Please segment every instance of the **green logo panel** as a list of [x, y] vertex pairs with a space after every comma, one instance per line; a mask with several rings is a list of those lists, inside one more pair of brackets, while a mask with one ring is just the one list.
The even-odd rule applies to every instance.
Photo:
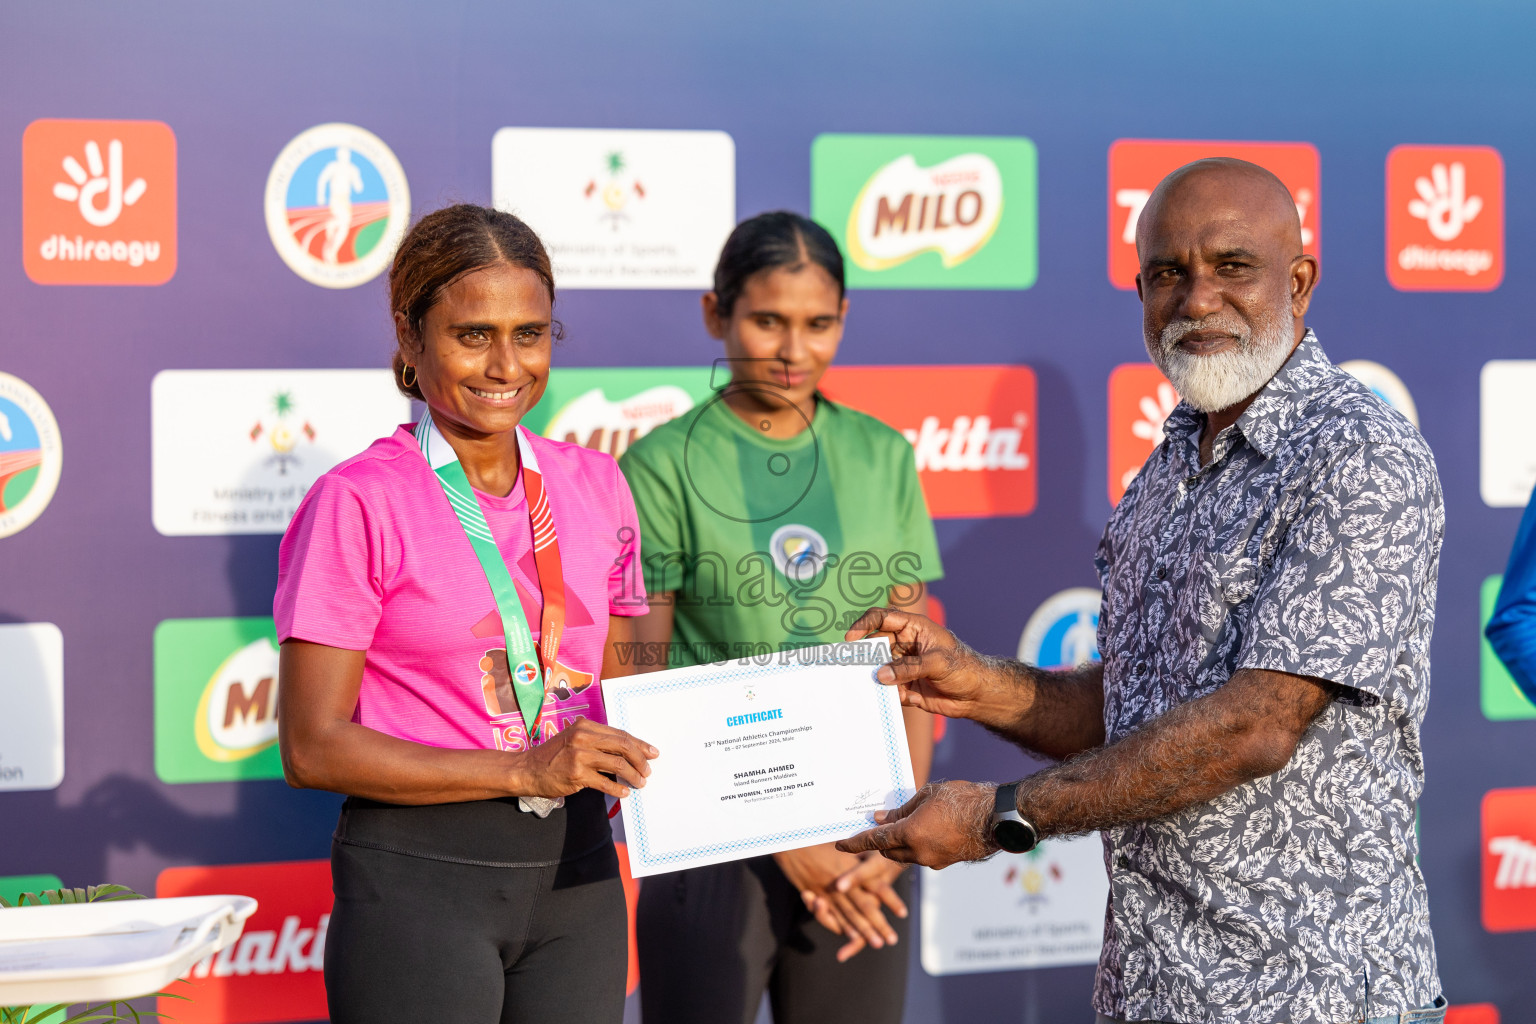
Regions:
[[649, 430], [685, 412], [711, 396], [711, 368], [707, 366], [684, 367], [596, 368], [572, 367], [552, 369], [544, 396], [522, 421], [530, 430], [555, 440], [575, 442], [617, 456]]
[[277, 644], [273, 619], [266, 617], [166, 619], [154, 629], [155, 770], [162, 782], [183, 783], [282, 778], [277, 738]]
[[1487, 719], [1497, 721], [1536, 719], [1536, 706], [1525, 696], [1496, 654], [1483, 633], [1492, 615], [1498, 598], [1502, 577], [1497, 575], [1486, 578], [1481, 588], [1480, 602], [1481, 692], [1481, 709]]
[[1020, 137], [820, 134], [811, 147], [812, 217], [832, 233], [844, 250], [848, 286], [872, 289], [1027, 289], [1037, 280], [1037, 153], [1032, 140]]
[[40, 893], [45, 890], [62, 888], [62, 881], [58, 876], [46, 874], [0, 877], [0, 897], [13, 906], [21, 893]]

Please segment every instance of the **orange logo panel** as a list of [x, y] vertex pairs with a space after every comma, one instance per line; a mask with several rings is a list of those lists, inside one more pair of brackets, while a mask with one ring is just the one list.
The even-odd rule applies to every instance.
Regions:
[[1447, 1007], [1445, 1024], [1500, 1024], [1500, 1017], [1498, 1009], [1494, 1004], [1482, 1003]]
[[1493, 932], [1536, 929], [1536, 788], [1492, 790], [1486, 793], [1482, 805], [1482, 916], [1484, 927]]
[[176, 140], [170, 127], [158, 121], [37, 120], [28, 125], [23, 135], [23, 264], [30, 279], [41, 284], [107, 285], [158, 285], [172, 278], [177, 264]]
[[1496, 149], [1481, 146], [1453, 147], [1398, 146], [1388, 154], [1386, 176], [1386, 272], [1391, 285], [1402, 291], [1489, 291], [1500, 285], [1504, 270], [1504, 176], [1502, 159]]
[[1111, 284], [1120, 289], [1134, 289], [1139, 266], [1135, 245], [1136, 222], [1153, 189], [1168, 173], [1194, 160], [1218, 156], [1234, 157], [1257, 164], [1275, 173], [1293, 194], [1301, 220], [1303, 244], [1308, 252], [1320, 256], [1319, 204], [1320, 200], [1320, 163], [1317, 148], [1305, 143], [1135, 140], [1118, 140], [1110, 146], [1108, 184], [1108, 273]]
[[1179, 400], [1177, 393], [1156, 366], [1150, 363], [1119, 364], [1110, 374], [1108, 388], [1108, 491], [1111, 504], [1117, 504], [1146, 460], [1163, 439], [1162, 424]]
[[259, 905], [236, 943], [193, 967], [188, 976], [189, 984], [175, 983], [166, 990], [187, 997], [190, 1001], [163, 999], [157, 1009], [185, 1024], [266, 1024], [272, 1022], [325, 1020], [328, 1014], [322, 969], [325, 940], [333, 899], [329, 861], [317, 860], [216, 867], [167, 868], [157, 878], [156, 897], [231, 894], [255, 897]]
[[1036, 381], [1032, 369], [1022, 366], [930, 366], [926, 367], [836, 367], [827, 371], [820, 388], [828, 397], [873, 416], [902, 433], [914, 447], [916, 463], [930, 515], [936, 518], [1028, 515], [1036, 504]]

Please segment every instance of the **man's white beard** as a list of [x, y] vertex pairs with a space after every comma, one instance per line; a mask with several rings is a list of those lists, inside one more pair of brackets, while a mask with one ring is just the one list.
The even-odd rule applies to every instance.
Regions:
[[[1146, 346], [1153, 361], [1188, 404], [1202, 412], [1216, 412], [1234, 405], [1260, 390], [1286, 362], [1294, 345], [1294, 317], [1287, 307], [1281, 314], [1257, 323], [1252, 330], [1233, 314], [1218, 314], [1199, 321], [1186, 318], [1175, 319], [1165, 326], [1159, 338], [1146, 337]], [[1192, 354], [1179, 347], [1179, 342], [1191, 332], [1215, 329], [1236, 338], [1236, 346], [1210, 355]]]

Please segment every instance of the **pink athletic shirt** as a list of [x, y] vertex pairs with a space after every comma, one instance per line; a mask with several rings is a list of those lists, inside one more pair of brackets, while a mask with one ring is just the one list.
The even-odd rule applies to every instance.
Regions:
[[[524, 750], [529, 743], [520, 714], [503, 715], [494, 690], [508, 679], [503, 628], [489, 584], [457, 517], [407, 425], [319, 478], [301, 503], [281, 542], [274, 612], [278, 637], [367, 652], [354, 721], [385, 734], [435, 747]], [[556, 526], [566, 590], [566, 626], [558, 654], [560, 662], [591, 682], [547, 692], [540, 727], [541, 742], [582, 716], [606, 723], [599, 681], [610, 614], [634, 617], [647, 611], [638, 560], [640, 540], [631, 492], [612, 457], [584, 447], [531, 436]], [[475, 492], [515, 583], [537, 644], [542, 604], [521, 476], [506, 498]]]

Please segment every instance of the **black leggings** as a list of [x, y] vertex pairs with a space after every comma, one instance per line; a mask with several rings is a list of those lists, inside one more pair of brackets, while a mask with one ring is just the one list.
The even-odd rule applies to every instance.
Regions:
[[[902, 941], [882, 949], [865, 948], [845, 964], [836, 962], [836, 952], [847, 941], [819, 925], [771, 856], [761, 857], [646, 878], [642, 883], [637, 922], [643, 1024], [753, 1024], [765, 989], [770, 997], [775, 1024], [900, 1024], [903, 1013], [909, 952], [910, 920], [885, 915]], [[911, 871], [901, 874], [893, 888], [910, 903]]]
[[334, 902], [325, 947], [325, 978], [331, 1024], [512, 1024], [617, 1024], [623, 1018], [627, 964], [626, 909], [612, 842], [578, 859], [541, 867], [490, 867], [443, 861], [340, 842], [332, 843]]

